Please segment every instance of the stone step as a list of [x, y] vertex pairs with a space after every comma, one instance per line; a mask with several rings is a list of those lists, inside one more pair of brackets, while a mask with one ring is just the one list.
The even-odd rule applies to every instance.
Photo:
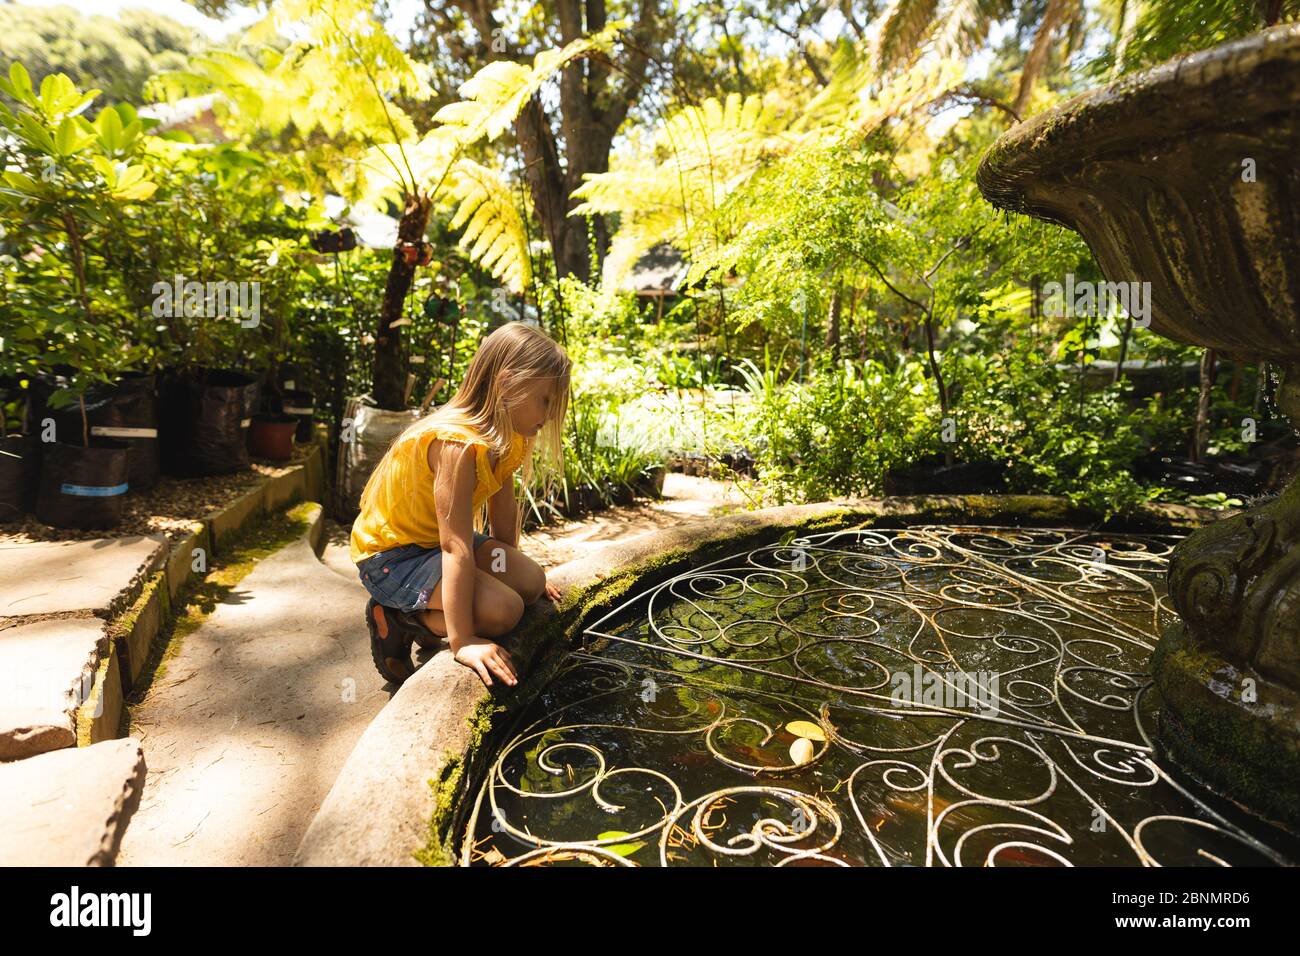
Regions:
[[128, 738], [98, 743], [88, 747], [64, 749], [0, 765], [0, 852], [0, 866], [113, 866], [126, 826], [139, 804], [147, 770], [140, 741]]
[[97, 540], [6, 544], [0, 548], [0, 618], [63, 613], [91, 614], [106, 618], [133, 599], [133, 589], [165, 562], [168, 546], [162, 534]]
[[17, 760], [77, 744], [77, 710], [91, 694], [100, 665], [108, 650], [108, 639], [104, 631], [104, 622], [96, 618], [70, 618], [40, 621], [0, 630], [0, 760]]

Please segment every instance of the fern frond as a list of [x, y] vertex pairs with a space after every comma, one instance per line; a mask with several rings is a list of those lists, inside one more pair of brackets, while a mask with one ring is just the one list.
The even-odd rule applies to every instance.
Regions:
[[456, 162], [448, 179], [447, 194], [457, 200], [459, 205], [449, 225], [452, 230], [465, 226], [458, 244], [474, 262], [516, 293], [521, 293], [532, 281], [526, 231], [523, 219], [508, 186], [497, 172], [471, 160], [461, 158]]
[[912, 57], [934, 28], [940, 9], [940, 0], [892, 0], [882, 17], [882, 24], [876, 41], [875, 60], [881, 70], [889, 70]]
[[966, 69], [962, 59], [944, 58], [933, 62], [923, 61], [916, 63], [900, 74], [893, 76], [878, 90], [864, 89], [849, 118], [850, 126], [861, 132], [870, 131], [893, 119], [910, 116], [961, 84]]
[[443, 107], [433, 118], [442, 125], [456, 130], [463, 143], [470, 144], [484, 137], [491, 142], [511, 125], [527, 101], [552, 76], [576, 60], [597, 51], [609, 52], [617, 37], [628, 24], [628, 20], [617, 20], [596, 33], [572, 41], [561, 49], [549, 49], [537, 54], [531, 66], [507, 60], [494, 61], [478, 71], [457, 89], [464, 99]]
[[707, 220], [727, 196], [749, 179], [762, 163], [797, 148], [808, 134], [791, 133], [792, 118], [776, 109], [766, 97], [732, 94], [724, 100], [713, 98], [675, 112], [656, 133], [652, 148], [631, 159], [623, 159], [608, 172], [588, 175], [571, 196], [582, 201], [569, 215], [619, 214], [620, 224], [601, 276], [608, 289], [622, 282], [638, 256], [665, 241], [688, 251], [714, 244], [714, 237], [696, 227]]
[[1013, 12], [1014, 0], [893, 0], [885, 13], [877, 40], [874, 59], [877, 70], [890, 72], [916, 62], [924, 51], [932, 51], [942, 58], [953, 58], [971, 54], [984, 42], [993, 23]]

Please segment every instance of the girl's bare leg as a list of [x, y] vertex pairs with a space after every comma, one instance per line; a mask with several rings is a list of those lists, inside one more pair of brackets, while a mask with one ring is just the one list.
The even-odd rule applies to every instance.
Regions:
[[[475, 580], [473, 615], [474, 637], [494, 638], [503, 636], [511, 631], [523, 615], [524, 603], [520, 595], [493, 575], [478, 569]], [[443, 611], [441, 579], [430, 597], [427, 610], [421, 612], [422, 622], [434, 633], [445, 638], [448, 634]]]
[[475, 550], [475, 558], [478, 568], [511, 588], [522, 600], [525, 605], [531, 605], [539, 599], [545, 591], [546, 579], [543, 569], [534, 561], [519, 550], [493, 538], [489, 538]]

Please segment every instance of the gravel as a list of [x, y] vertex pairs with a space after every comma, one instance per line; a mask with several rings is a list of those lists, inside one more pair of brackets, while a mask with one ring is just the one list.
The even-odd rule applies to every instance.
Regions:
[[41, 541], [68, 541], [113, 538], [162, 533], [175, 543], [190, 533], [190, 525], [204, 516], [229, 504], [263, 480], [281, 475], [307, 458], [313, 445], [295, 445], [293, 459], [285, 463], [254, 460], [249, 470], [222, 475], [193, 478], [178, 478], [162, 476], [154, 487], [146, 491], [126, 493], [122, 521], [116, 527], [106, 530], [60, 529], [43, 524], [33, 514], [26, 515], [22, 521], [0, 526], [0, 546]]

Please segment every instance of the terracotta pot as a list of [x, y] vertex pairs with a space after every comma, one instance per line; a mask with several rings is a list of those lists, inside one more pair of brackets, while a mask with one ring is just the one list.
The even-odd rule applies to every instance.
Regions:
[[291, 460], [293, 454], [294, 436], [298, 426], [298, 418], [290, 415], [254, 415], [249, 432], [249, 452], [254, 457], [279, 461]]

